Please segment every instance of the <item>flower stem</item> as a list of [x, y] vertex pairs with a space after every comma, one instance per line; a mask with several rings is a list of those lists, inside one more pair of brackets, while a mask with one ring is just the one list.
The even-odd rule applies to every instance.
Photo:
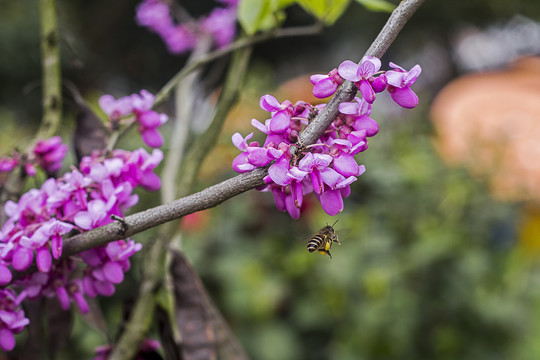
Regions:
[[37, 138], [45, 139], [54, 135], [58, 129], [62, 115], [61, 71], [59, 44], [59, 38], [57, 25], [56, 6], [56, 0], [39, 0], [39, 9], [41, 29], [41, 44], [43, 95], [43, 115], [41, 124], [37, 134]]
[[274, 38], [312, 35], [322, 31], [322, 24], [318, 23], [314, 25], [291, 28], [281, 29], [271, 32], [261, 34], [246, 38], [242, 38], [227, 46], [209, 53], [188, 64], [166, 83], [160, 91], [156, 94], [154, 106], [161, 104], [170, 94], [175, 88], [177, 83], [183, 80], [186, 76], [199, 67], [219, 58], [236, 50], [248, 47], [261, 42]]

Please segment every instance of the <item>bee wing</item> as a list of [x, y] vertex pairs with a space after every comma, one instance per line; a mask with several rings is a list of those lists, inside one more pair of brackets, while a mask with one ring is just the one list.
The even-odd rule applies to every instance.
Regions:
[[335, 242], [341, 245], [339, 239], [348, 239], [350, 238], [352, 233], [352, 229], [350, 228], [341, 228], [337, 230], [335, 230], [336, 236], [337, 234]]

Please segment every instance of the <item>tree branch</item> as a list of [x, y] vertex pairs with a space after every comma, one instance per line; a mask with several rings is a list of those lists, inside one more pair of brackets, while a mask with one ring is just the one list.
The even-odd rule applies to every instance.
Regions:
[[[176, 200], [126, 217], [127, 231], [123, 231], [122, 225], [117, 222], [74, 236], [65, 240], [62, 258], [112, 241], [125, 238], [150, 228], [184, 216], [194, 212], [217, 206], [226, 200], [256, 187], [264, 184], [263, 178], [267, 175], [268, 167], [255, 169], [251, 172], [242, 174], [212, 186], [197, 193]], [[346, 81], [320, 113], [300, 135], [300, 140], [306, 145], [312, 144], [319, 138], [338, 115], [338, 107], [341, 102], [352, 100], [357, 90], [351, 82]], [[394, 11], [366, 54], [381, 57], [396, 37], [399, 32], [424, 0], [403, 0]]]
[[99, 246], [104, 245], [112, 241], [122, 239], [156, 226], [182, 217], [189, 214], [216, 206], [228, 199], [256, 187], [264, 184], [263, 179], [267, 172], [267, 167], [256, 169], [251, 172], [242, 174], [205, 189], [199, 192], [153, 208], [148, 209], [124, 218], [125, 225], [118, 222], [112, 223], [65, 239], [62, 258]]

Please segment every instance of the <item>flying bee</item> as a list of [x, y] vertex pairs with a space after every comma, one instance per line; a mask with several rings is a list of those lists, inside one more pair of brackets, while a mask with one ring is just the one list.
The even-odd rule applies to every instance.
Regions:
[[333, 227], [337, 223], [337, 219], [336, 222], [331, 226], [327, 224], [325, 227], [321, 228], [317, 234], [316, 234], [308, 241], [307, 248], [309, 252], [313, 252], [316, 250], [322, 255], [328, 254], [332, 258], [330, 251], [331, 246], [334, 241], [340, 245], [342, 244], [339, 241], [338, 237]]

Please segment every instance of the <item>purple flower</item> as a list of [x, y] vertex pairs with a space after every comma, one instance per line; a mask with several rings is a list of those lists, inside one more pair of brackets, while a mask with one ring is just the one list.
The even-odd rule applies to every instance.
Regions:
[[203, 34], [208, 34], [212, 36], [216, 45], [222, 47], [232, 42], [236, 32], [235, 22], [237, 15], [237, 10], [236, 8], [238, 0], [223, 0], [222, 2], [227, 6], [224, 8], [216, 8], [206, 17], [202, 17], [184, 24], [177, 24], [172, 20], [169, 8], [166, 2], [159, 0], [145, 0], [137, 7], [136, 20], [139, 25], [147, 27], [151, 31], [160, 35], [166, 44], [169, 51], [175, 54], [181, 54], [193, 49]]
[[338, 69], [334, 69], [328, 73], [328, 75], [317, 74], [310, 77], [310, 81], [314, 86], [312, 91], [314, 96], [318, 98], [325, 98], [330, 96], [334, 94], [339, 86], [343, 83], [343, 79], [338, 73]]
[[268, 125], [268, 128], [272, 133], [281, 134], [288, 130], [290, 125], [293, 111], [291, 102], [287, 100], [282, 103], [279, 103], [276, 98], [268, 94], [261, 97], [260, 101], [260, 105], [261, 109], [271, 112], [272, 114], [270, 121]]
[[167, 114], [161, 114], [151, 110], [154, 103], [154, 95], [143, 89], [139, 94], [134, 94], [115, 100], [111, 95], [105, 95], [100, 98], [99, 102], [102, 109], [109, 117], [112, 123], [123, 117], [133, 113], [137, 122], [139, 125], [138, 130], [141, 134], [144, 143], [153, 148], [157, 148], [163, 146], [163, 138], [161, 134], [157, 129], [168, 120]]
[[1, 158], [0, 159], [0, 172], [9, 172], [15, 168], [17, 166], [18, 162], [15, 158], [5, 157]]
[[12, 275], [11, 272], [8, 267], [0, 263], [0, 285], [5, 285], [10, 283], [12, 279]]
[[234, 6], [229, 8], [215, 8], [207, 18], [203, 18], [200, 23], [200, 27], [202, 31], [211, 34], [214, 38], [215, 42], [218, 47], [223, 47], [232, 42], [236, 33], [236, 29], [235, 25], [236, 19], [236, 14], [237, 10]]
[[[350, 195], [350, 184], [365, 172], [365, 167], [357, 163], [353, 156], [368, 149], [367, 138], [376, 135], [380, 129], [377, 123], [371, 116], [371, 104], [375, 99], [375, 94], [388, 88], [390, 92], [410, 86], [420, 72], [414, 68], [407, 74], [402, 68], [396, 68], [375, 78], [381, 66], [379, 59], [366, 55], [359, 65], [347, 60], [327, 75], [313, 75], [310, 80], [314, 85], [314, 94], [319, 97], [330, 96], [345, 79], [353, 81], [362, 94], [362, 98], [357, 97], [351, 102], [344, 102], [339, 105], [339, 114], [318, 140], [307, 147], [299, 142], [301, 132], [326, 105], [322, 104], [314, 106], [301, 100], [294, 104], [287, 100], [281, 103], [272, 95], [263, 95], [260, 100], [260, 107], [271, 113], [271, 118], [262, 123], [255, 119], [251, 120], [252, 125], [267, 136], [262, 146], [257, 142], [248, 142], [253, 136], [253, 132], [244, 138], [238, 132], [232, 136], [233, 144], [242, 152], [233, 160], [233, 168], [238, 172], [245, 172], [270, 164], [267, 175], [264, 179], [265, 185], [257, 189], [261, 191], [272, 191], [277, 209], [288, 212], [292, 218], [299, 218], [304, 195], [314, 192], [319, 200], [324, 211], [330, 215], [335, 215], [343, 210], [343, 199]], [[399, 85], [396, 79], [399, 75]]]
[[81, 211], [76, 214], [74, 218], [74, 223], [80, 228], [85, 230], [89, 230], [100, 226], [110, 222], [110, 218], [108, 216], [108, 212], [110, 209], [110, 205], [101, 200], [97, 199], [88, 202], [88, 207], [87, 211]]
[[47, 173], [53, 173], [61, 169], [62, 161], [65, 156], [67, 152], [67, 146], [62, 143], [61, 137], [56, 136], [45, 140], [38, 141], [33, 150], [33, 153], [36, 159], [37, 164], [44, 169]]
[[[0, 232], [0, 285], [5, 285], [12, 281], [12, 275], [9, 267], [21, 271], [27, 270], [35, 259], [39, 271], [16, 280], [16, 285], [23, 290], [19, 298], [26, 296], [33, 299], [41, 297], [56, 297], [63, 309], [69, 309], [72, 300], [84, 314], [89, 311], [85, 296], [110, 295], [115, 292], [115, 285], [124, 280], [124, 273], [130, 269], [129, 258], [143, 247], [130, 239], [120, 240], [83, 252], [78, 260], [61, 258], [63, 244], [62, 236], [68, 233], [76, 226], [81, 230], [88, 230], [111, 222], [110, 214], [123, 215], [122, 211], [136, 203], [138, 199], [132, 192], [135, 186], [158, 189], [161, 181], [153, 171], [163, 158], [162, 152], [156, 149], [150, 154], [144, 149], [132, 151], [115, 150], [107, 157], [97, 152], [82, 159], [80, 167], [82, 171], [74, 170], [57, 179], [51, 178], [44, 182], [40, 189], [32, 189], [21, 196], [18, 202], [8, 201], [5, 206], [5, 213], [8, 217]], [[0, 349], [9, 350], [14, 346], [13, 334], [19, 332], [28, 322], [21, 310], [17, 309], [20, 301], [11, 294], [0, 290]], [[142, 110], [153, 105], [151, 97], [142, 93], [136, 102], [137, 108]], [[47, 154], [59, 144], [55, 141], [39, 144], [38, 153]], [[87, 267], [82, 269], [78, 264], [83, 264]]]
[[325, 190], [319, 197], [323, 209], [328, 215], [334, 216], [343, 210], [343, 198], [348, 196], [350, 193], [350, 189], [349, 185], [358, 179], [354, 176], [350, 176], [346, 178], [342, 175], [336, 172], [327, 171], [323, 179], [328, 186]]
[[168, 31], [161, 33], [163, 39], [166, 44], [169, 51], [174, 54], [181, 54], [191, 50], [194, 48], [197, 42], [197, 36], [194, 30], [190, 26], [181, 24], [181, 25], [172, 26]]
[[0, 348], [5, 351], [11, 351], [15, 345], [15, 341], [14, 334], [20, 333], [29, 322], [29, 320], [25, 316], [24, 311], [20, 308], [20, 304], [25, 296], [24, 291], [18, 298], [11, 289], [0, 289]]
[[371, 56], [364, 56], [359, 65], [349, 60], [344, 61], [338, 68], [339, 74], [345, 79], [354, 82], [360, 91], [364, 100], [371, 104], [375, 99], [375, 92], [370, 82], [375, 73], [381, 68], [381, 63], [378, 58]]
[[150, 110], [151, 111], [147, 111], [139, 113], [136, 112], [136, 118], [140, 125], [138, 129], [141, 134], [143, 140], [145, 144], [149, 146], [155, 148], [160, 148], [163, 144], [163, 138], [161, 133], [156, 129], [165, 123], [168, 119], [167, 115], [158, 113]]
[[355, 97], [353, 102], [344, 102], [339, 104], [339, 109], [340, 113], [348, 115], [355, 115], [360, 117], [365, 116], [371, 116], [371, 104], [361, 98]]
[[51, 240], [51, 249], [54, 259], [58, 260], [61, 256], [63, 244], [62, 235], [69, 233], [74, 227], [72, 224], [60, 221], [56, 219], [51, 219], [46, 223], [39, 229], [47, 238]]
[[100, 97], [98, 103], [101, 108], [108, 116], [112, 120], [117, 120], [132, 113], [133, 109], [132, 100], [130, 97], [123, 97], [115, 100], [113, 96], [109, 95], [104, 95]]
[[332, 156], [325, 154], [319, 154], [307, 153], [304, 157], [299, 163], [299, 168], [306, 171], [310, 174], [310, 178], [312, 183], [314, 192], [317, 194], [321, 194], [324, 188], [322, 177], [322, 173], [327, 170], [329, 166], [332, 162]]
[[151, 30], [159, 34], [163, 34], [173, 25], [170, 13], [169, 6], [165, 3], [158, 0], [145, 0], [136, 7], [136, 20], [139, 25], [147, 27]]
[[399, 105], [406, 108], [413, 108], [417, 106], [419, 102], [419, 100], [417, 96], [410, 87], [414, 84], [416, 80], [421, 73], [421, 69], [420, 65], [416, 65], [409, 71], [407, 71], [401, 67], [391, 62], [390, 61], [390, 66], [394, 68], [394, 70], [390, 70], [386, 72], [386, 76], [388, 85], [387, 89], [394, 101]]

